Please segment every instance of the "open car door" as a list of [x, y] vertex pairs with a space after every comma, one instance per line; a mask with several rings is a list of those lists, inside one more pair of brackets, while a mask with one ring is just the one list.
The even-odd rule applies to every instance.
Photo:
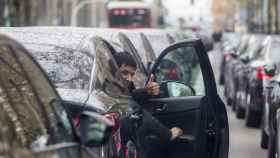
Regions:
[[228, 156], [229, 139], [228, 122], [225, 106], [218, 94], [212, 68], [202, 42], [195, 39], [193, 40], [177, 43], [166, 48], [160, 55], [153, 66], [151, 72], [155, 77], [155, 82], [160, 83], [160, 97], [151, 99], [148, 103], [142, 106], [150, 112], [162, 123], [170, 129], [173, 127], [180, 127], [183, 131], [183, 135], [176, 140], [176, 154], [178, 157], [199, 158], [227, 158]]
[[[156, 61], [151, 70], [155, 77], [156, 82], [160, 83], [160, 96], [149, 100], [145, 105], [140, 105], [150, 112], [168, 128], [177, 127], [181, 128], [185, 132], [176, 141], [176, 157], [201, 158], [228, 158], [228, 121], [225, 106], [217, 93], [213, 72], [209, 60], [202, 42], [197, 40], [178, 43], [173, 45], [164, 50]], [[129, 107], [129, 103], [130, 98], [127, 93], [128, 89], [120, 75], [120, 71], [114, 59], [113, 54], [116, 53], [109, 43], [100, 38], [95, 38], [96, 51], [95, 58], [97, 62], [96, 69], [96, 75], [100, 83], [96, 86], [101, 95], [108, 94], [113, 102], [111, 110], [122, 111], [123, 115]]]

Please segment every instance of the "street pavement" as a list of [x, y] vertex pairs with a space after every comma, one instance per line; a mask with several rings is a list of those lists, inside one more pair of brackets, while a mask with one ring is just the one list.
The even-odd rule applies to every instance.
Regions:
[[[245, 127], [245, 123], [244, 120], [236, 119], [235, 114], [228, 105], [227, 107], [228, 117], [229, 121], [229, 125], [230, 129], [229, 128], [230, 136], [230, 145], [229, 158], [266, 158], [267, 156], [267, 151], [260, 148], [260, 136], [261, 134], [260, 129], [254, 128], [249, 128]], [[221, 59], [221, 53], [218, 49], [218, 46], [215, 46], [215, 50], [209, 53], [209, 58], [213, 68], [216, 80], [217, 81], [218, 81], [219, 71], [219, 67]], [[218, 89], [219, 93], [223, 100], [224, 100], [223, 93], [223, 87], [218, 85]]]

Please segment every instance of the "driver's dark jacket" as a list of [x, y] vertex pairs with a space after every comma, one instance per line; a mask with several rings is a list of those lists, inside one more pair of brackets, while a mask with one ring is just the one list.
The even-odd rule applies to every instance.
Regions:
[[[150, 113], [143, 109], [142, 109], [140, 105], [144, 105], [147, 100], [154, 96], [149, 95], [146, 89], [144, 88], [135, 89], [134, 85], [130, 84], [129, 88], [132, 97], [135, 102], [131, 102], [130, 106], [132, 106], [134, 110], [133, 111], [133, 115], [139, 116], [139, 119], [136, 119], [129, 116], [122, 119], [120, 131], [121, 135], [121, 143], [124, 148], [128, 141], [132, 140], [136, 147], [140, 158], [152, 158], [156, 157], [165, 158], [167, 155], [168, 146], [171, 142], [172, 135], [169, 129], [152, 116]], [[123, 155], [124, 153], [120, 154]]]

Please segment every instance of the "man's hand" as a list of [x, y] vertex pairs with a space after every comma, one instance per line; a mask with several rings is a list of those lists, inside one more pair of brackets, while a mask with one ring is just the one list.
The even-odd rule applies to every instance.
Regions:
[[154, 82], [154, 75], [152, 74], [147, 85], [146, 86], [147, 92], [151, 95], [159, 95], [160, 91], [160, 87], [158, 83]]
[[177, 127], [174, 127], [171, 129], [170, 130], [172, 134], [172, 138], [171, 139], [173, 140], [182, 135], [183, 135], [183, 130], [182, 129]]

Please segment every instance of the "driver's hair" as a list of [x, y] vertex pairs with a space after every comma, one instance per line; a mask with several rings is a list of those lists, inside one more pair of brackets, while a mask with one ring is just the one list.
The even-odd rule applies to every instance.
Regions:
[[118, 66], [121, 67], [122, 65], [129, 66], [130, 66], [136, 69], [137, 67], [136, 61], [135, 61], [133, 57], [129, 52], [125, 51], [121, 52], [119, 52], [113, 55]]

